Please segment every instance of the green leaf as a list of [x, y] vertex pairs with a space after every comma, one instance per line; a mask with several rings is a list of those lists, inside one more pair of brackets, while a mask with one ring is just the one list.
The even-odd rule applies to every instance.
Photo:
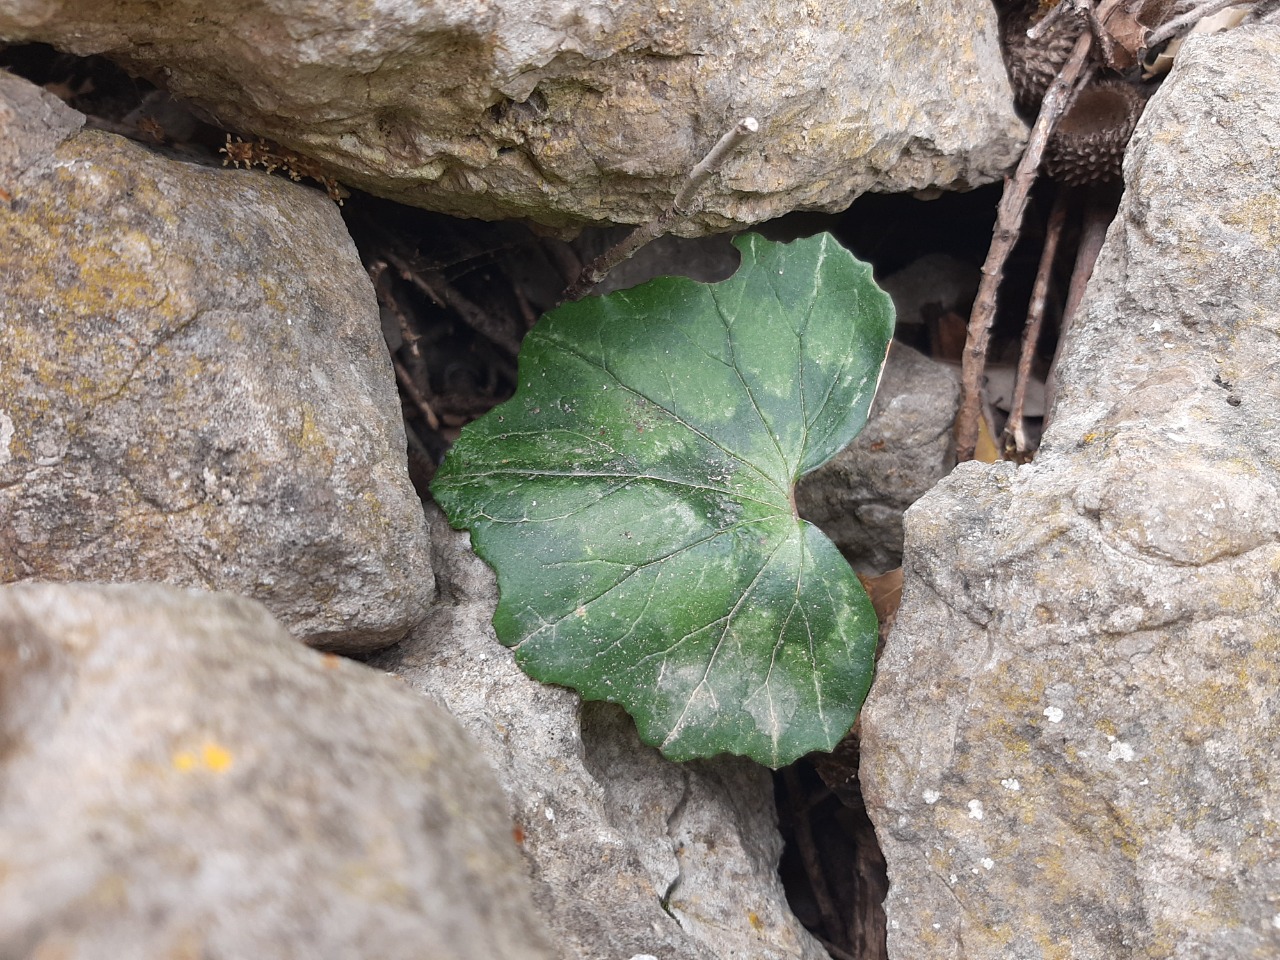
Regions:
[[464, 430], [433, 483], [433, 493], [454, 526], [469, 528], [476, 551], [496, 569], [501, 593], [493, 625], [529, 676], [625, 706], [643, 737], [674, 760], [736, 752], [777, 767], [813, 750], [830, 750], [850, 727], [870, 685], [877, 634], [876, 616], [857, 578], [833, 544], [795, 513], [793, 484], [846, 445], [864, 425], [894, 325], [890, 300], [872, 281], [870, 270], [826, 235], [782, 245], [751, 235], [737, 239], [743, 262], [735, 276], [715, 285], [668, 277], [625, 291], [564, 305], [542, 319], [524, 342], [516, 396]]

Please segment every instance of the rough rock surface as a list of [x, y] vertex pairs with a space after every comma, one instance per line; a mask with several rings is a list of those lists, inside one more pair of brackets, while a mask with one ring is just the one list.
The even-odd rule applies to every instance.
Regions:
[[276, 140], [330, 165], [344, 181], [380, 195], [452, 214], [489, 219], [523, 217], [560, 227], [585, 222], [642, 222], [666, 206], [693, 165], [740, 117], [757, 116], [764, 128], [709, 187], [705, 212], [684, 227], [691, 232], [724, 230], [802, 208], [843, 209], [861, 192], [972, 185], [995, 179], [1015, 161], [1024, 130], [1017, 118], [997, 42], [994, 10], [988, 0], [777, 0], [767, 3], [619, 3], [614, 0], [385, 0], [353, 7], [300, 0], [144, 3], [133, 0], [26, 0], [0, 9], [0, 38], [45, 41], [78, 54], [105, 53], [203, 107], [227, 126]]
[[372, 664], [393, 670], [440, 702], [465, 725], [500, 774], [535, 882], [534, 898], [553, 930], [566, 960], [654, 956], [670, 960], [821, 960], [825, 955], [789, 911], [776, 871], [781, 850], [768, 771], [744, 759], [728, 757], [674, 765], [640, 742], [630, 719], [611, 704], [583, 704], [574, 692], [532, 681], [519, 670], [510, 651], [497, 642], [490, 623], [498, 593], [493, 572], [471, 552], [466, 534], [450, 530], [438, 509], [430, 507], [431, 531], [441, 601], [408, 641], [376, 656]]
[[269, 957], [275, 960], [418, 960], [549, 960], [557, 956], [535, 911], [497, 783], [456, 721], [391, 677], [299, 645], [259, 604], [237, 597], [162, 586], [20, 584], [0, 588], [0, 953], [7, 957], [75, 957], [81, 960], [158, 960], [177, 957]]
[[303, 640], [333, 649], [364, 651], [399, 640], [420, 619], [433, 593], [425, 521], [406, 472], [403, 424], [373, 292], [335, 206], [320, 193], [257, 172], [220, 170], [171, 160], [114, 135], [78, 130], [83, 118], [33, 86], [0, 70], [0, 184], [13, 198], [0, 211], [0, 580], [157, 580], [238, 592], [262, 601]]
[[860, 572], [880, 574], [902, 564], [903, 512], [948, 472], [955, 460], [951, 429], [959, 403], [959, 385], [955, 371], [896, 341], [893, 345], [864, 431], [829, 463], [803, 478], [796, 488], [796, 503], [801, 516], [820, 527]]
[[1274, 68], [1280, 26], [1190, 40], [1139, 127], [1126, 164], [1127, 190], [1065, 352], [1054, 419], [1035, 464], [1026, 467], [965, 465], [908, 513], [905, 596], [862, 718], [863, 790], [886, 854], [893, 886], [886, 905], [893, 958], [1185, 958], [1231, 960], [1280, 956], [1280, 607], [1280, 81]]

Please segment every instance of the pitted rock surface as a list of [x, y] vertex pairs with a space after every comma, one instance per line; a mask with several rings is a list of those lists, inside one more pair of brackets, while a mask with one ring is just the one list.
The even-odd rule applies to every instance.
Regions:
[[156, 585], [19, 584], [0, 587], [0, 954], [15, 957], [75, 957], [81, 960], [163, 960], [178, 957], [269, 957], [275, 960], [493, 960], [548, 960], [560, 956], [535, 910], [498, 785], [458, 722], [392, 677], [298, 644], [260, 604], [234, 596]]
[[231, 129], [268, 137], [326, 164], [344, 182], [379, 195], [455, 215], [489, 219], [524, 218], [567, 229], [586, 223], [643, 223], [668, 206], [684, 178], [724, 132], [748, 115], [764, 127], [707, 187], [705, 209], [680, 228], [692, 235], [738, 228], [799, 208], [841, 210], [862, 192], [965, 187], [997, 179], [1016, 162], [1025, 128], [1016, 117], [997, 40], [995, 11], [987, 0], [776, 0], [766, 3], [621, 3], [611, 0], [385, 0], [351, 7], [292, 0], [144, 4], [129, 0], [29, 0], [0, 10], [0, 38], [46, 42], [78, 54], [104, 53], [198, 105]]
[[1273, 65], [1280, 29], [1272, 25], [1190, 40], [1141, 121], [1126, 162], [1126, 191], [1064, 351], [1052, 424], [1033, 465], [963, 465], [907, 513], [904, 598], [862, 717], [862, 782], [893, 880], [887, 904], [890, 957], [1112, 960], [1116, 957], [1219, 960], [1280, 955], [1280, 605], [1280, 90]]
[[0, 211], [0, 580], [154, 580], [237, 592], [262, 601], [299, 637], [319, 647], [363, 652], [397, 641], [422, 617], [434, 590], [422, 508], [407, 477], [404, 429], [375, 297], [336, 207], [320, 193], [253, 171], [233, 171], [176, 161], [109, 133], [79, 129], [84, 118], [20, 78], [0, 72], [0, 182], [13, 197]]

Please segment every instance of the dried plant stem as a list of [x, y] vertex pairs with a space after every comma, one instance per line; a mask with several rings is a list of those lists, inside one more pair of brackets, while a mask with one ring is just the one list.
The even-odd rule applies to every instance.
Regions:
[[1024, 410], [1027, 387], [1031, 374], [1032, 363], [1041, 332], [1052, 268], [1067, 215], [1070, 190], [1063, 188], [1059, 192], [1049, 217], [1044, 244], [1032, 293], [1023, 337], [1011, 410], [1004, 431], [1004, 449], [1019, 455], [1025, 454], [1029, 451], [1024, 426]]
[[1080, 239], [1063, 315], [1060, 340], [1065, 338], [1082, 299], [1113, 217], [1113, 205], [1095, 192], [1090, 197], [1085, 207]]
[[1069, 0], [1060, 0], [1044, 17], [1026, 31], [1028, 38], [1035, 40], [1042, 39], [1054, 25], [1065, 14], [1075, 9], [1074, 4]]
[[1146, 43], [1147, 48], [1151, 49], [1191, 27], [1200, 20], [1230, 6], [1240, 5], [1249, 0], [1205, 0], [1188, 11], [1171, 19], [1152, 32]]
[[817, 845], [813, 836], [809, 806], [803, 802], [804, 793], [796, 767], [792, 765], [783, 769], [783, 777], [792, 811], [795, 840], [808, 878], [812, 892], [826, 931], [831, 932], [840, 930], [840, 913], [831, 894], [822, 865]]
[[[1019, 236], [1021, 223], [1031, 189], [1050, 135], [1069, 104], [1071, 93], [1084, 68], [1093, 40], [1091, 32], [1085, 31], [1078, 40], [1070, 56], [1045, 94], [1039, 115], [1030, 133], [1026, 149], [1013, 176], [1007, 179], [997, 213], [997, 220], [969, 323], [966, 344], [962, 360], [962, 401], [956, 424], [957, 462], [972, 459], [978, 439], [982, 384], [991, 327], [995, 314], [997, 295], [1007, 259]], [[1104, 6], [1112, 6], [1120, 0], [1106, 0]]]
[[616, 245], [584, 267], [574, 282], [563, 292], [562, 302], [580, 298], [605, 277], [610, 270], [633, 255], [646, 244], [668, 232], [677, 221], [688, 216], [693, 212], [691, 204], [706, 181], [720, 169], [731, 154], [749, 137], [758, 131], [759, 125], [756, 119], [747, 116], [722, 137], [700, 162], [696, 164], [669, 207], [653, 220], [638, 227]]
[[1095, 190], [1090, 196], [1085, 206], [1080, 238], [1059, 330], [1058, 342], [1046, 381], [1044, 429], [1049, 428], [1056, 391], [1056, 372], [1067, 338], [1113, 217], [1113, 206]]
[[406, 394], [422, 414], [430, 429], [438, 432], [440, 428], [440, 422], [432, 407], [416, 386], [411, 376], [405, 367], [398, 360], [392, 357], [393, 367], [398, 381]]
[[861, 960], [853, 954], [840, 948], [825, 938], [818, 936], [817, 938], [830, 955], [833, 960]]

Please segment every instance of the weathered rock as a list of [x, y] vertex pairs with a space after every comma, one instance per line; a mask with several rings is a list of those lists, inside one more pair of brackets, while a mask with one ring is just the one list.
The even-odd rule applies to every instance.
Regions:
[[156, 960], [175, 957], [269, 957], [281, 960], [418, 960], [549, 960], [556, 955], [536, 914], [497, 783], [456, 721], [391, 677], [299, 645], [260, 605], [242, 598], [155, 585], [19, 585], [0, 587], [0, 954], [9, 957]]
[[75, 132], [83, 118], [25, 82], [0, 71], [0, 184], [13, 198], [0, 213], [0, 580], [157, 580], [242, 593], [262, 601], [300, 637], [318, 646], [356, 652], [398, 641], [420, 619], [433, 591], [424, 520], [406, 470], [403, 424], [372, 289], [334, 205], [320, 193], [256, 172], [230, 171], [171, 160], [118, 137], [95, 131]]
[[492, 571], [469, 550], [467, 534], [450, 530], [439, 511], [431, 507], [431, 534], [442, 601], [406, 643], [377, 655], [372, 664], [393, 670], [444, 704], [476, 738], [504, 784], [535, 881], [534, 899], [553, 929], [565, 959], [626, 958], [648, 955], [675, 960], [822, 958], [824, 954], [790, 913], [775, 870], [781, 850], [768, 771], [740, 757], [674, 764], [640, 742], [630, 719], [611, 704], [582, 704], [576, 693], [530, 680], [516, 666], [512, 653], [497, 642], [490, 623], [498, 593]]
[[948, 472], [955, 460], [951, 431], [959, 400], [959, 383], [953, 370], [896, 341], [892, 346], [866, 426], [854, 441], [825, 465], [802, 479], [795, 490], [799, 514], [822, 529], [859, 571], [878, 574], [901, 565], [904, 511]]
[[1280, 414], [1280, 81], [1274, 68], [1280, 26], [1191, 40], [1138, 128], [1126, 166], [1127, 191], [1065, 349], [1054, 421], [1034, 465], [965, 465], [908, 512], [905, 596], [862, 718], [863, 791], [885, 850], [893, 886], [886, 905], [894, 958], [1191, 958], [1215, 960], [1280, 956], [1280, 751]]
[[994, 10], [986, 0], [828, 0], [820, 2], [633, 4], [604, 0], [416, 0], [351, 7], [257, 0], [150, 5], [143, 16], [131, 0], [27, 0], [0, 12], [0, 38], [44, 41], [79, 54], [104, 53], [207, 109], [225, 125], [277, 140], [330, 165], [344, 181], [383, 196], [457, 215], [486, 218], [525, 217], [558, 227], [591, 222], [642, 222], [668, 205], [681, 181], [724, 131], [746, 115], [760, 118], [764, 128], [709, 187], [705, 210], [682, 228], [692, 233], [728, 229], [800, 208], [844, 209], [860, 192], [970, 186], [996, 178], [1015, 161], [1024, 129], [1017, 119], [997, 42]]

